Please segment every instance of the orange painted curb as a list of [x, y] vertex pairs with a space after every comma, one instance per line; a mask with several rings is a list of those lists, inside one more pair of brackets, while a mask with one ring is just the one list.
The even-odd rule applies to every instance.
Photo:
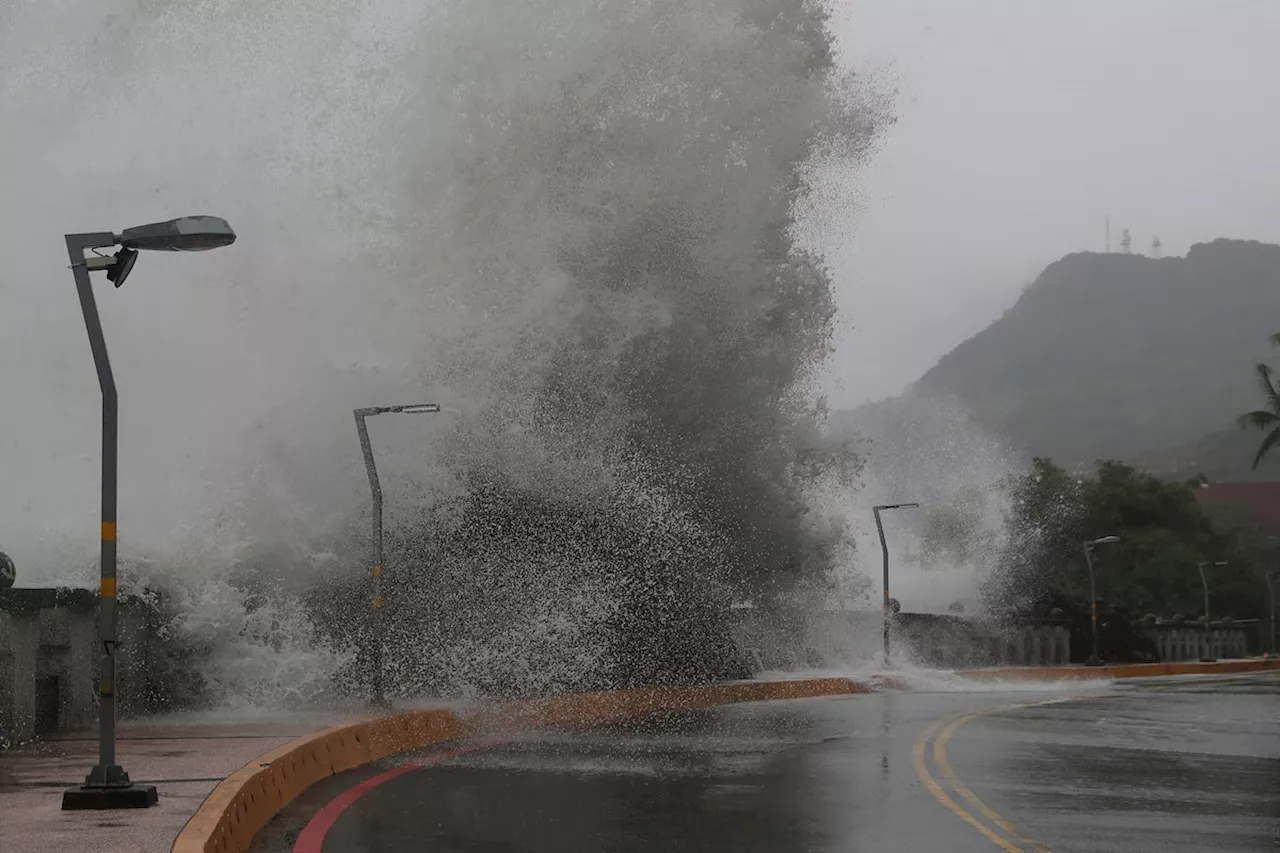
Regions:
[[1228, 674], [1280, 670], [1280, 659], [1267, 660], [1250, 659], [1210, 662], [1182, 662], [1143, 664], [1128, 664], [1094, 667], [1082, 666], [1060, 667], [1020, 667], [981, 669], [959, 671], [957, 674], [965, 678], [984, 681], [1051, 681], [1141, 678], [1182, 675]]
[[325, 778], [390, 755], [473, 735], [546, 726], [590, 726], [630, 719], [650, 713], [699, 709], [721, 704], [869, 693], [878, 689], [903, 687], [895, 678], [883, 678], [875, 685], [861, 684], [845, 677], [740, 683], [684, 688], [662, 688], [603, 692], [511, 701], [466, 718], [447, 710], [410, 711], [348, 723], [292, 741], [264, 755], [222, 780], [178, 835], [171, 849], [175, 853], [245, 853], [257, 833], [296, 796]]
[[300, 793], [325, 778], [411, 747], [403, 744], [426, 745], [466, 736], [467, 729], [452, 712], [436, 710], [400, 714], [353, 722], [293, 740], [251, 762], [220, 782], [179, 834], [172, 848], [175, 853], [242, 853], [265, 824]]

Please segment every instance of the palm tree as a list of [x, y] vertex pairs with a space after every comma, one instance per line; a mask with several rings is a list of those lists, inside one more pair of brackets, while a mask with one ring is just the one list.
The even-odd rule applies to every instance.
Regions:
[[[1272, 368], [1264, 363], [1258, 363], [1255, 368], [1256, 374], [1264, 396], [1264, 404], [1265, 408], [1249, 412], [1239, 417], [1238, 422], [1242, 430], [1252, 427], [1266, 432], [1254, 458], [1252, 468], [1256, 469], [1262, 458], [1280, 442], [1280, 386], [1275, 381]], [[1272, 345], [1280, 346], [1280, 332], [1270, 337]]]

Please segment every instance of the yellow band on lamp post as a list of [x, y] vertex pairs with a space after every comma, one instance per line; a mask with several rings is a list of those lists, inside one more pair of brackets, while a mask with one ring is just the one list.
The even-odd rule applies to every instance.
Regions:
[[116, 578], [102, 578], [100, 582], [100, 596], [103, 598], [112, 598], [116, 597], [117, 589], [117, 582]]
[[385, 599], [381, 596], [374, 596], [372, 599], [372, 604], [373, 608], [377, 609], [382, 607]]
[[101, 539], [105, 542], [112, 542], [116, 541], [116, 523], [104, 521], [101, 525]]

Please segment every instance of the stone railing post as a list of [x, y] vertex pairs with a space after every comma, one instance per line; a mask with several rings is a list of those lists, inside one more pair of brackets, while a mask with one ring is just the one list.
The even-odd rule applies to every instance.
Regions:
[[37, 664], [40, 642], [40, 621], [38, 613], [10, 614], [9, 649], [12, 658], [10, 695], [11, 699], [11, 720], [12, 730], [8, 733], [10, 740], [16, 743], [30, 739], [35, 733], [36, 711], [36, 686]]

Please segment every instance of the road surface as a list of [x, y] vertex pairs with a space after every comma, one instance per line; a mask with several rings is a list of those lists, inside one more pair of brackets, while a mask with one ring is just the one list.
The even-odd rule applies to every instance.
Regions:
[[397, 758], [331, 778], [293, 803], [258, 839], [252, 853], [341, 853], [419, 851], [446, 853], [529, 853], [579, 851], [732, 851], [739, 853], [810, 851], [1048, 851], [1186, 853], [1280, 850], [1280, 676], [1266, 675], [1127, 685], [1081, 691], [1079, 687], [983, 693], [902, 693], [742, 705], [652, 718], [637, 724], [579, 732], [538, 731], [499, 742], [466, 742]]

